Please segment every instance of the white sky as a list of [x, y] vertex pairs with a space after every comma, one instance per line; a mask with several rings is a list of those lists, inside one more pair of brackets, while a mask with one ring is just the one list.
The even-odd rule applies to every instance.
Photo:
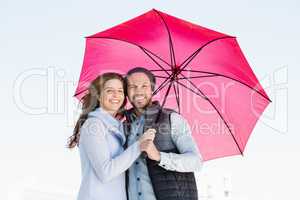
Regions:
[[[80, 183], [80, 167], [78, 151], [68, 151], [65, 147], [67, 137], [71, 134], [76, 102], [72, 97], [74, 85], [78, 79], [82, 62], [85, 42], [84, 37], [105, 29], [136, 16], [153, 8], [157, 9], [215, 30], [237, 36], [243, 50], [256, 75], [261, 81], [273, 101], [264, 113], [264, 117], [257, 125], [247, 145], [244, 157], [239, 156], [210, 161], [205, 164], [201, 173], [197, 174], [200, 195], [200, 199], [265, 200], [299, 199], [299, 183], [300, 177], [299, 144], [300, 138], [298, 129], [299, 119], [299, 91], [296, 87], [300, 84], [298, 77], [300, 72], [298, 58], [300, 41], [299, 12], [300, 4], [296, 1], [236, 1], [162, 1], [101, 1], [30, 1], [0, 0], [0, 45], [1, 87], [2, 91], [1, 106], [0, 159], [0, 200], [63, 200], [75, 199]], [[230, 191], [226, 198], [224, 191]], [[32, 72], [39, 75], [29, 76]]]

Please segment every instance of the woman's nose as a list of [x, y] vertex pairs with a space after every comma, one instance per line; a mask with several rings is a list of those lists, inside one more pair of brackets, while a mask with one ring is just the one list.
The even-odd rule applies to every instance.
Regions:
[[113, 91], [113, 97], [118, 97], [123, 96], [121, 95], [123, 94], [118, 91]]
[[113, 96], [116, 97], [118, 96], [118, 91], [113, 91]]

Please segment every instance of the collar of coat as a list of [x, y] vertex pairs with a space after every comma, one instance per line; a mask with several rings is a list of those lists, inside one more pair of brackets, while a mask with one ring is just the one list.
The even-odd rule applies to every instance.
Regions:
[[124, 144], [126, 140], [124, 133], [122, 122], [115, 118], [110, 114], [106, 111], [100, 107], [98, 107], [93, 111], [89, 113], [88, 117], [94, 117], [98, 119], [102, 122], [104, 126], [108, 131], [109, 132], [114, 135], [119, 139], [121, 144], [124, 145]]

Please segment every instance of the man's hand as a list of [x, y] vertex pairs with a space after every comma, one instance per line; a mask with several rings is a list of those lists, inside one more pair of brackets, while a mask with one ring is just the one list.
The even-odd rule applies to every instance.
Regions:
[[143, 141], [140, 146], [141, 150], [141, 151], [145, 151], [147, 154], [147, 155], [151, 160], [160, 161], [160, 153], [157, 149], [155, 145], [152, 140], [145, 140], [147, 141]]

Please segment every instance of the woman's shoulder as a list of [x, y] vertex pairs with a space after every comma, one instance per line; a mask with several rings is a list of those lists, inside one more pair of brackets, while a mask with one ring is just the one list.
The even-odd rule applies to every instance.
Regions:
[[89, 116], [85, 121], [80, 129], [80, 135], [105, 135], [107, 130], [106, 131], [105, 125], [102, 120], [96, 117]]

